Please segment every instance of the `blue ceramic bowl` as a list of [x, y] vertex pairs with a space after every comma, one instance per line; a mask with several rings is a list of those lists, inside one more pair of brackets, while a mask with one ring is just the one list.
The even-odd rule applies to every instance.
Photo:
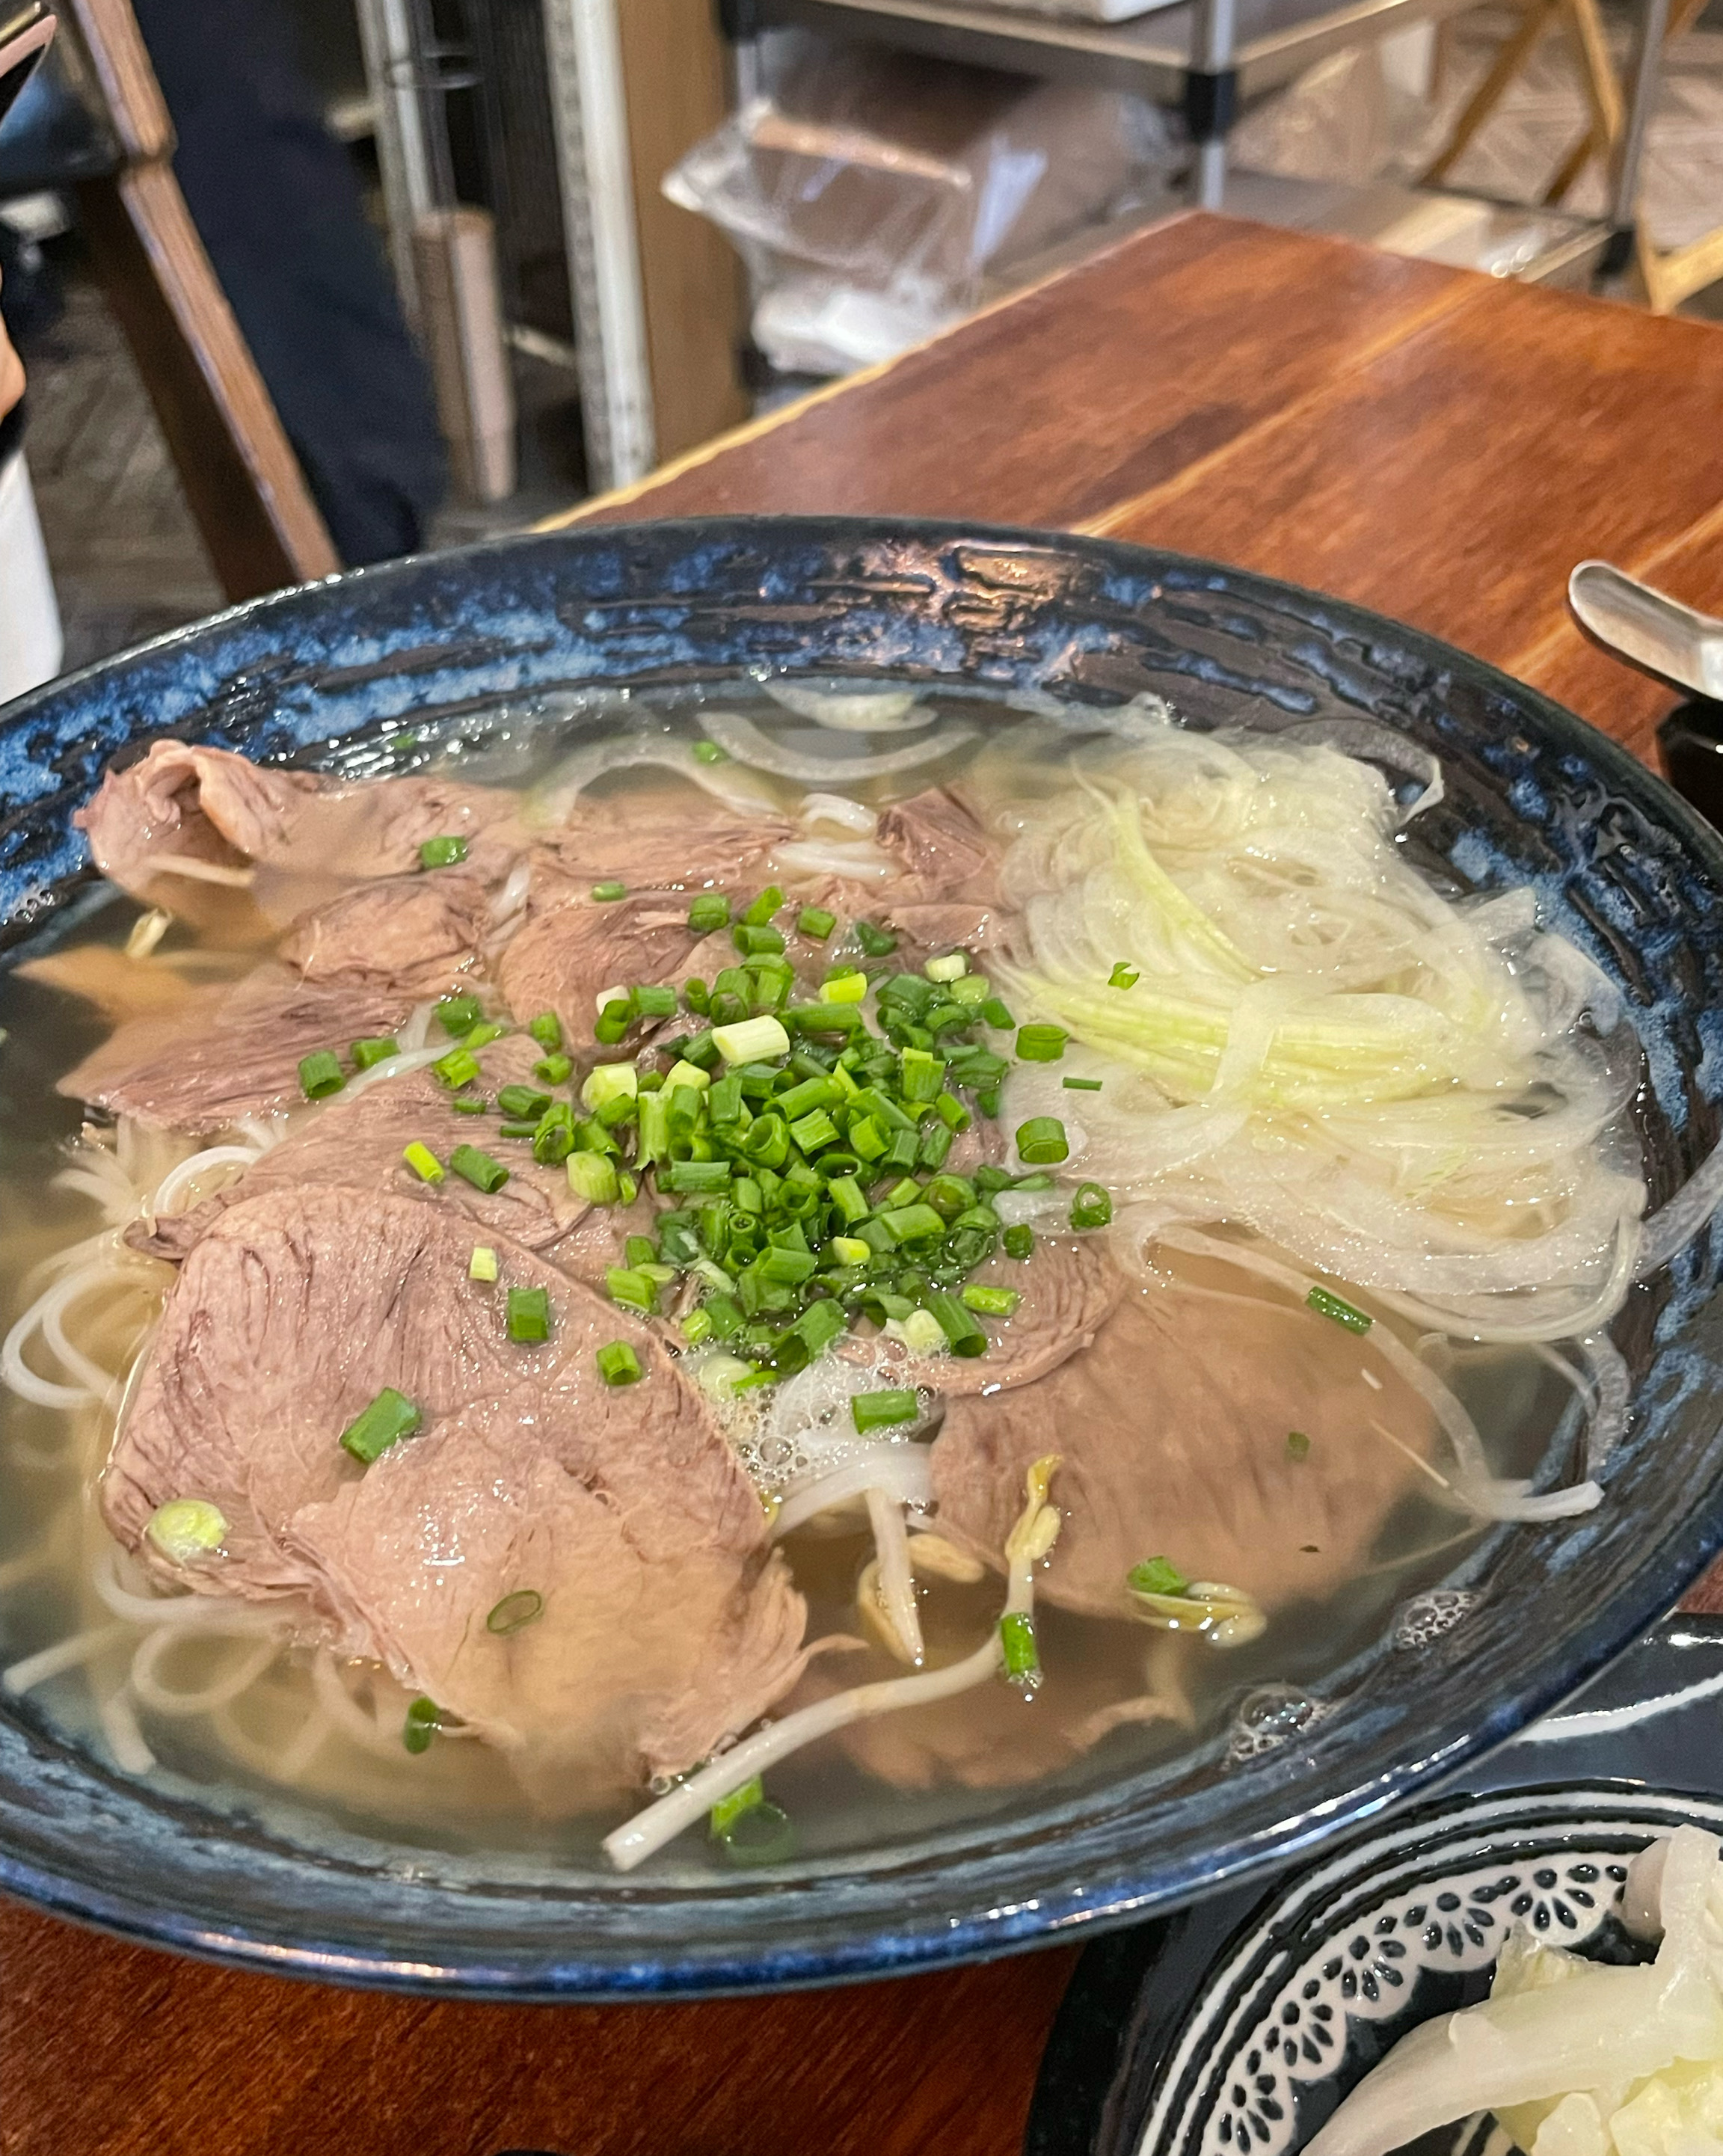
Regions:
[[[529, 538], [372, 570], [259, 602], [60, 682], [0, 716], [0, 948], [23, 943], [89, 877], [71, 816], [108, 762], [164, 732], [310, 764], [387, 769], [403, 720], [533, 699], [563, 684], [645, 685], [767, 670], [955, 681], [1091, 704], [1157, 690], [1193, 724], [1365, 717], [1401, 731], [1443, 758], [1448, 798], [1419, 827], [1462, 885], [1535, 886], [1543, 914], [1621, 983], [1650, 1071], [1639, 1113], [1654, 1204], [1679, 1185], [1717, 1142], [1723, 1086], [1723, 843], [1643, 767], [1566, 712], [1452, 647], [1343, 603], [1203, 562], [1078, 538], [926, 523], [791, 517], [643, 525]], [[1723, 1541], [1723, 1416], [1714, 1389], [1723, 1324], [1715, 1233], [1633, 1296], [1614, 1329], [1636, 1385], [1633, 1426], [1609, 1466], [1608, 1503], [1579, 1522], [1488, 1537], [1454, 1576], [1460, 1591], [1395, 1628], [1321, 1686], [1320, 1712], [1285, 1712], [1153, 1770], [1121, 1771], [1115, 1755], [964, 1824], [913, 1824], [890, 1843], [739, 1878], [670, 1861], [625, 1881], [541, 1860], [462, 1858], [402, 1845], [315, 1815], [127, 1781], [55, 1733], [26, 1700], [0, 1712], [0, 1887], [47, 1907], [187, 1950], [346, 1981], [498, 1996], [564, 1998], [712, 1991], [833, 1981], [974, 1958], [1145, 1914], [1296, 1856], [1496, 1743], [1582, 1682], [1669, 1605]], [[1541, 1468], [1551, 1480], [1572, 1471], [1570, 1427]]]

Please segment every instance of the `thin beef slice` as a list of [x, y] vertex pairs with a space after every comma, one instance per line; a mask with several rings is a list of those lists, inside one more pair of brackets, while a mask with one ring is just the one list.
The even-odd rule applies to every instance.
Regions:
[[[1131, 1614], [1125, 1575], [1141, 1559], [1164, 1555], [1189, 1577], [1219, 1580], [1250, 1592], [1267, 1609], [1337, 1591], [1363, 1562], [1389, 1512], [1418, 1477], [1403, 1452], [1371, 1427], [1379, 1422], [1421, 1454], [1433, 1438], [1424, 1404], [1362, 1348], [1336, 1352], [1330, 1322], [1307, 1312], [1221, 1301], [1152, 1286], [1127, 1292], [1086, 1353], [1072, 1357], [1038, 1382], [992, 1395], [952, 1399], [932, 1454], [938, 1531], [993, 1565], [1019, 1506], [1026, 1468], [1046, 1453], [1063, 1457], [1052, 1492], [1065, 1524], [1037, 1592], [1059, 1604], [1097, 1617]], [[1286, 1440], [1294, 1429], [1310, 1437], [1308, 1457], [1293, 1458]], [[1384, 1389], [1372, 1389], [1360, 1374], [1367, 1363]]]
[[[765, 1512], [701, 1399], [649, 1330], [513, 1246], [501, 1247], [502, 1279], [492, 1288], [467, 1280], [470, 1225], [433, 1207], [335, 1189], [281, 1192], [230, 1208], [186, 1260], [102, 1482], [102, 1512], [115, 1537], [186, 1587], [295, 1605], [337, 1652], [383, 1661], [395, 1676], [506, 1749], [544, 1801], [570, 1810], [690, 1766], [758, 1717], [799, 1676], [805, 1610], [782, 1559], [769, 1551]], [[229, 1522], [223, 1557], [204, 1566], [165, 1567], [144, 1537], [155, 1507], [181, 1495], [213, 1501]], [[423, 1427], [364, 1468], [340, 1447], [339, 1433], [387, 1385], [420, 1407]], [[545, 1286], [554, 1316], [547, 1343], [510, 1342], [503, 1320], [508, 1286]], [[485, 1620], [504, 1596], [528, 1588], [544, 1598], [543, 1614], [517, 1635], [493, 1635]], [[618, 1336], [630, 1339], [644, 1372], [638, 1385], [611, 1388], [597, 1373], [596, 1350]]]

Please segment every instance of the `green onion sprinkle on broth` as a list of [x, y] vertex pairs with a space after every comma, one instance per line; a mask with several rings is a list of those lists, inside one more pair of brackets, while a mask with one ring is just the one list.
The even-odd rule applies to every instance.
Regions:
[[[1138, 1194], [1117, 1135], [1170, 1067], [1199, 1101], [1212, 1085], [1220, 1048], [1166, 1022], [1158, 938], [1109, 928], [1088, 978], [1046, 996], [1022, 946], [980, 938], [962, 951], [895, 917], [891, 882], [819, 880], [770, 852], [726, 873], [673, 886], [667, 912], [692, 932], [681, 961], [606, 969], [618, 987], [615, 1040], [593, 1048], [593, 998], [569, 1002], [562, 1017], [536, 1007], [561, 989], [542, 985], [512, 1009], [494, 962], [450, 976], [460, 984], [429, 1017], [428, 1045], [440, 1050], [413, 1082], [413, 1120], [390, 1146], [393, 1193], [460, 1223], [443, 1273], [457, 1280], [467, 1322], [486, 1327], [514, 1368], [550, 1364], [567, 1347], [577, 1395], [618, 1422], [661, 1412], [662, 1388], [694, 1386], [739, 1450], [794, 1385], [822, 1386], [823, 1427], [887, 1465], [921, 1455], [955, 1414], [986, 1416], [991, 1372], [1006, 1368], [1044, 1320], [1045, 1281], [1078, 1250], [1100, 1262], [1130, 1234]], [[1033, 1720], [1064, 1727], [1143, 1697], [1145, 1656], [1190, 1652], [1180, 1681], [1210, 1736], [1240, 1666], [1133, 1620], [1090, 1618], [1055, 1598], [1066, 1549], [1041, 1562], [1039, 1602], [1028, 1624], [1002, 1628], [996, 1572], [967, 1583], [936, 1570], [938, 1516], [907, 1516], [914, 1590], [929, 1642], [927, 1668], [939, 1671], [991, 1641], [1000, 1663], [985, 1700], [1039, 1670]], [[349, 1668], [346, 1681], [393, 1757], [367, 1759], [329, 1738], [305, 1784], [307, 1802], [329, 1800], [429, 1841], [474, 1841], [577, 1852], [584, 1859], [600, 1824], [538, 1824], [493, 1748], [439, 1705], [433, 1674], [394, 1689]], [[865, 1748], [833, 1743], [768, 1770], [725, 1828], [747, 1813], [768, 1850], [794, 1845], [818, 1854], [877, 1830], [855, 1821], [877, 1807], [890, 1813]], [[613, 1299], [597, 1267], [597, 1295], [610, 1306], [597, 1328], [577, 1334], [554, 1284], [544, 1299], [548, 1338], [510, 1338], [510, 1294], [535, 1279], [555, 1281], [522, 1250], [507, 1223], [541, 1194], [608, 1249], [625, 1291]], [[1360, 1365], [1392, 1382], [1376, 1342], [1418, 1335], [1319, 1254], [1299, 1253], [1296, 1295], [1242, 1282], [1246, 1295], [1282, 1296], [1315, 1339], [1313, 1352], [1356, 1386]], [[813, 1534], [798, 1523], [773, 1544], [809, 1602], [807, 1638], [859, 1630], [854, 1581], [864, 1560], [878, 1557], [861, 1499]], [[293, 1084], [289, 1129], [344, 1129], [361, 1075], [399, 1058], [408, 1062], [427, 1039], [423, 1007], [374, 1005], [356, 1022], [331, 1018], [326, 1043], [341, 1084], [319, 1101]], [[567, 1608], [560, 1584], [524, 1558], [525, 1589], [505, 1573], [473, 1611], [474, 1649], [496, 1665], [546, 1654]], [[674, 742], [681, 773], [613, 770], [587, 806], [757, 787], [795, 824], [800, 790], [771, 783], [721, 751], [700, 757], [696, 701]], [[1302, 1401], [1276, 1398], [1249, 1437], [1290, 1508], [1344, 1470], [1343, 1441]], [[1336, 1543], [1325, 1519], [1285, 1530], [1321, 1584], [1289, 1620], [1271, 1604], [1266, 1656], [1295, 1624], [1301, 1668], [1321, 1665]], [[285, 1752], [310, 1703], [307, 1668], [284, 1663], [238, 1701], [233, 1723]], [[568, 878], [579, 910], [618, 932], [654, 887], [631, 855], [619, 874], [601, 856], [582, 860]], [[223, 1745], [208, 1717], [177, 1724], [143, 1714], [146, 1735], [173, 1772], [208, 1773]], [[1367, 1593], [1398, 1596], [1422, 1555], [1469, 1522], [1423, 1519], [1372, 1557], [1385, 1568]], [[1504, 1474], [1528, 1471], [1512, 1430], [1490, 1421], [1481, 1350], [1454, 1381]], [[1159, 1758], [1188, 1742], [1182, 1723], [1127, 1718], [1110, 1735], [1122, 1758]], [[1156, 1294], [1222, 1285], [1220, 1260], [1154, 1255]], [[1283, 1030], [1264, 1060], [1264, 1089], [1333, 1066]], [[420, 904], [482, 883], [491, 850], [413, 880]], [[751, 1861], [713, 1818], [683, 1844], [679, 1860], [699, 1866]], [[927, 1766], [926, 1804], [966, 1817], [973, 1806], [936, 1743]], [[69, 1321], [72, 1339], [105, 1367], [115, 1366], [98, 1293]], [[880, 1647], [849, 1666], [815, 1665], [834, 1690], [895, 1675]], [[1207, 1594], [1208, 1546], [1169, 1524], [1166, 1542]], [[413, 1464], [418, 1435], [393, 1435], [372, 1501]], [[44, 1689], [44, 1712], [76, 1716], [81, 1671]], [[0, 1587], [0, 1621], [18, 1614], [21, 1650], [54, 1640], [30, 1630], [23, 1598]], [[318, 1442], [335, 1447], [357, 1401], [324, 1402]], [[584, 1095], [594, 1068], [618, 1065], [635, 1076], [619, 1091]], [[1512, 1346], [1495, 1352], [1490, 1373], [1505, 1366], [1523, 1397], [1531, 1358]], [[924, 790], [921, 776], [859, 791], [869, 802], [910, 798]], [[540, 1597], [518, 1635], [489, 1621], [520, 1597]], [[38, 1332], [24, 1360], [48, 1380], [67, 1377]], [[63, 1635], [103, 1618], [69, 1589]], [[233, 1562], [234, 1538], [181, 1562], [218, 1571]], [[490, 1190], [452, 1163], [461, 1138], [470, 1138]], [[1393, 1437], [1417, 1441], [1399, 1397], [1380, 1411]], [[963, 802], [987, 784], [954, 758], [948, 782]], [[332, 1461], [351, 1490], [372, 1471], [348, 1447]], [[1190, 1587], [1176, 1563], [1152, 1585], [1164, 1600]], [[1162, 892], [1173, 941], [1200, 932]], [[1032, 804], [1054, 791], [1054, 766], [1034, 763]], [[18, 1189], [0, 1132], [0, 1209]], [[730, 1029], [763, 1021], [781, 1033], [739, 1045]], [[1013, 1139], [1037, 1119], [1058, 1127], [1015, 1151]], [[930, 1720], [967, 1728], [963, 1698]], [[612, 883], [633, 896], [627, 905], [587, 895]], [[166, 958], [196, 940], [177, 920]], [[23, 1545], [0, 1534], [0, 1576]], [[736, 684], [710, 699], [715, 711], [743, 699]], [[782, 1492], [756, 1476], [767, 1517]], [[1197, 889], [1186, 859], [1173, 865], [1182, 891]], [[771, 891], [782, 901], [764, 918], [747, 918]], [[1462, 1540], [1424, 1566], [1438, 1578]], [[1232, 963], [1218, 944], [1203, 947], [1217, 971]], [[871, 1421], [869, 1399], [884, 1394], [888, 1419]], [[0, 1229], [9, 1260], [19, 1215]], [[90, 1224], [65, 1210], [67, 1240]], [[1246, 1571], [1214, 1566], [1249, 1594]], [[269, 1769], [235, 1766], [238, 1778], [270, 1779]], [[1080, 752], [1105, 769], [1105, 742]], [[395, 1373], [410, 1407], [413, 1373]], [[426, 1410], [420, 1427], [434, 1437], [439, 1419]]]

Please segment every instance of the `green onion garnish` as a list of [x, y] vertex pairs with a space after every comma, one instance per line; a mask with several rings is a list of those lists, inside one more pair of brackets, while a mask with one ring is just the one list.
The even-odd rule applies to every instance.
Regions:
[[421, 1180], [430, 1184], [444, 1180], [444, 1171], [441, 1163], [429, 1148], [416, 1140], [403, 1148], [403, 1158]]
[[790, 1050], [790, 1038], [781, 1021], [774, 1016], [762, 1016], [713, 1029], [712, 1040], [724, 1061], [731, 1065], [785, 1056]]
[[393, 1388], [384, 1388], [341, 1434], [340, 1444], [352, 1457], [368, 1466], [396, 1442], [418, 1430], [423, 1418], [416, 1404]]
[[499, 1267], [497, 1254], [495, 1249], [489, 1246], [474, 1246], [469, 1256], [469, 1278], [475, 1282], [495, 1283], [499, 1276]]
[[499, 1111], [512, 1121], [531, 1121], [536, 1124], [551, 1104], [550, 1096], [520, 1083], [502, 1086], [496, 1097]]
[[1370, 1332], [1373, 1321], [1367, 1314], [1320, 1286], [1311, 1286], [1306, 1298], [1307, 1306], [1315, 1312], [1333, 1320], [1360, 1336]]
[[960, 1298], [967, 1308], [980, 1314], [1009, 1318], [1014, 1312], [1022, 1297], [1018, 1291], [978, 1284], [964, 1286]]
[[427, 1697], [420, 1696], [411, 1702], [407, 1711], [403, 1730], [403, 1745], [409, 1753], [418, 1755], [428, 1750], [440, 1724], [440, 1713], [434, 1702]]
[[826, 909], [808, 906], [802, 908], [797, 916], [797, 928], [801, 934], [822, 942], [830, 937], [836, 926], [836, 915]]
[[710, 1810], [710, 1825], [712, 1836], [721, 1838], [744, 1813], [766, 1801], [762, 1779], [756, 1776], [718, 1801]]
[[595, 884], [591, 889], [591, 897], [597, 902], [612, 902], [623, 899], [628, 896], [628, 886], [621, 880], [608, 880]]
[[720, 893], [702, 893], [694, 898], [689, 910], [688, 924], [690, 930], [699, 934], [709, 934], [729, 927], [731, 919], [731, 901], [726, 895]]
[[628, 1342], [618, 1341], [608, 1344], [597, 1350], [596, 1360], [601, 1376], [607, 1386], [618, 1387], [634, 1383], [642, 1378], [643, 1370], [634, 1348]]
[[606, 1289], [612, 1300], [620, 1306], [646, 1315], [652, 1315], [656, 1310], [656, 1282], [639, 1270], [623, 1267], [607, 1268], [605, 1277]]
[[469, 849], [465, 838], [451, 834], [432, 838], [422, 843], [418, 852], [422, 869], [432, 870], [455, 865], [467, 859]]
[[1049, 1062], [1059, 1060], [1063, 1056], [1068, 1036], [1064, 1029], [1057, 1024], [1027, 1024], [1018, 1029], [1015, 1046], [1018, 1057], [1025, 1061]]
[[434, 1014], [443, 1029], [452, 1037], [463, 1037], [484, 1017], [483, 1009], [476, 998], [467, 993], [444, 998], [435, 1005]]
[[1074, 1197], [1070, 1214], [1070, 1223], [1074, 1229], [1086, 1230], [1105, 1228], [1110, 1224], [1113, 1215], [1112, 1202], [1107, 1191], [1097, 1183], [1088, 1182], [1079, 1185]]
[[925, 1305], [938, 1322], [953, 1354], [963, 1358], [973, 1358], [987, 1352], [987, 1336], [959, 1297], [942, 1291], [928, 1293]]
[[1292, 1430], [1288, 1435], [1285, 1449], [1288, 1459], [1294, 1461], [1301, 1461], [1308, 1458], [1310, 1450], [1310, 1439], [1305, 1432]]
[[1062, 1080], [1063, 1089], [1098, 1092], [1103, 1090], [1103, 1081], [1096, 1079], [1090, 1079], [1066, 1075]]
[[1069, 1148], [1064, 1126], [1057, 1117], [1041, 1116], [1030, 1119], [1019, 1127], [1016, 1134], [1017, 1149], [1021, 1158], [1034, 1164], [1061, 1163], [1068, 1158]]
[[1025, 1261], [1032, 1256], [1036, 1244], [1033, 1229], [1025, 1224], [1018, 1224], [1006, 1228], [1002, 1238], [1002, 1247], [1007, 1255], [1018, 1261]]
[[508, 1636], [523, 1629], [542, 1614], [545, 1606], [544, 1597], [536, 1590], [524, 1588], [506, 1594], [487, 1614], [486, 1630], [497, 1636]]
[[365, 1070], [390, 1059], [400, 1052], [398, 1043], [394, 1038], [377, 1037], [355, 1040], [351, 1044], [350, 1053], [356, 1070]]
[[549, 1337], [551, 1320], [548, 1290], [541, 1286], [509, 1289], [506, 1306], [506, 1331], [510, 1341], [526, 1343], [544, 1342]]
[[1110, 971], [1107, 984], [1115, 989], [1128, 990], [1135, 986], [1141, 977], [1140, 972], [1122, 961], [1115, 963]]
[[1028, 1691], [1038, 1687], [1042, 1681], [1033, 1618], [1024, 1612], [1008, 1612], [999, 1620], [999, 1630], [1006, 1679]]
[[449, 1157], [449, 1167], [475, 1188], [488, 1194], [494, 1194], [509, 1181], [509, 1171], [486, 1152], [469, 1144], [463, 1143], [454, 1147]]
[[910, 1388], [880, 1389], [853, 1396], [851, 1403], [852, 1418], [856, 1432], [864, 1435], [874, 1430], [915, 1420], [920, 1411], [917, 1394]]
[[590, 1204], [609, 1206], [617, 1203], [620, 1194], [620, 1177], [614, 1163], [608, 1156], [597, 1152], [583, 1151], [569, 1153], [567, 1159], [567, 1180], [573, 1194]]
[[228, 1523], [218, 1507], [205, 1499], [180, 1498], [165, 1502], [152, 1512], [146, 1530], [151, 1542], [173, 1562], [183, 1564], [219, 1550], [228, 1530]]
[[745, 956], [780, 954], [785, 948], [785, 938], [781, 932], [770, 927], [750, 925], [745, 922], [736, 927], [731, 932], [731, 940], [735, 948]]
[[1165, 1556], [1157, 1556], [1138, 1563], [1126, 1575], [1126, 1584], [1132, 1591], [1140, 1594], [1182, 1596], [1191, 1586], [1191, 1580]]
[[471, 1083], [483, 1074], [477, 1058], [469, 1049], [461, 1045], [431, 1065], [433, 1073], [442, 1084], [452, 1091]]
[[572, 1059], [565, 1053], [555, 1050], [534, 1065], [534, 1075], [541, 1083], [553, 1086], [566, 1083], [572, 1075], [573, 1068]]
[[705, 765], [715, 765], [729, 760], [729, 753], [719, 744], [706, 738], [695, 742], [692, 746], [692, 754], [696, 760]]
[[794, 1826], [787, 1814], [768, 1799], [762, 1799], [745, 1809], [722, 1833], [714, 1835], [729, 1863], [747, 1869], [783, 1861], [794, 1853], [796, 1840]]
[[462, 1046], [469, 1050], [474, 1050], [504, 1035], [508, 1029], [500, 1022], [480, 1020], [463, 1037]]
[[990, 997], [982, 1004], [982, 1016], [986, 1024], [993, 1030], [1012, 1030], [1015, 1026], [1016, 1022], [1008, 1006], [997, 997]]
[[741, 916], [743, 925], [758, 927], [767, 924], [785, 903], [785, 896], [782, 890], [774, 886], [768, 886], [751, 903]]
[[859, 920], [854, 924], [854, 932], [865, 954], [873, 957], [883, 957], [895, 952], [898, 946], [898, 938], [895, 934], [864, 920]]
[[337, 1056], [331, 1050], [320, 1050], [306, 1056], [299, 1062], [299, 1078], [303, 1094], [308, 1100], [321, 1100], [343, 1089], [346, 1079]]
[[564, 1045], [562, 1028], [557, 1014], [553, 1010], [546, 1010], [534, 1017], [528, 1024], [527, 1031], [535, 1042], [548, 1051], [559, 1051]]

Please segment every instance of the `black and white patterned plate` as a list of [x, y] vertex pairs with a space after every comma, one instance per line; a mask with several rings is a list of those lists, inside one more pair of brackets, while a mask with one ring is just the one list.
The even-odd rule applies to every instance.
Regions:
[[[1628, 1861], [1645, 1843], [1687, 1821], [1723, 1836], [1723, 1620], [1675, 1618], [1664, 1624], [1561, 1714], [1535, 1727], [1445, 1795], [1387, 1820], [1271, 1886], [1233, 1892], [1091, 1947], [1080, 1964], [1048, 2049], [1026, 2140], [1026, 2156], [1295, 2156], [1348, 2091], [1414, 2025], [1485, 1995], [1500, 1948], [1515, 1922], [1596, 1958], [1638, 1958], [1615, 1915]], [[1447, 2130], [1430, 2144], [1444, 2152], [1484, 2139], [1479, 2132]]]

